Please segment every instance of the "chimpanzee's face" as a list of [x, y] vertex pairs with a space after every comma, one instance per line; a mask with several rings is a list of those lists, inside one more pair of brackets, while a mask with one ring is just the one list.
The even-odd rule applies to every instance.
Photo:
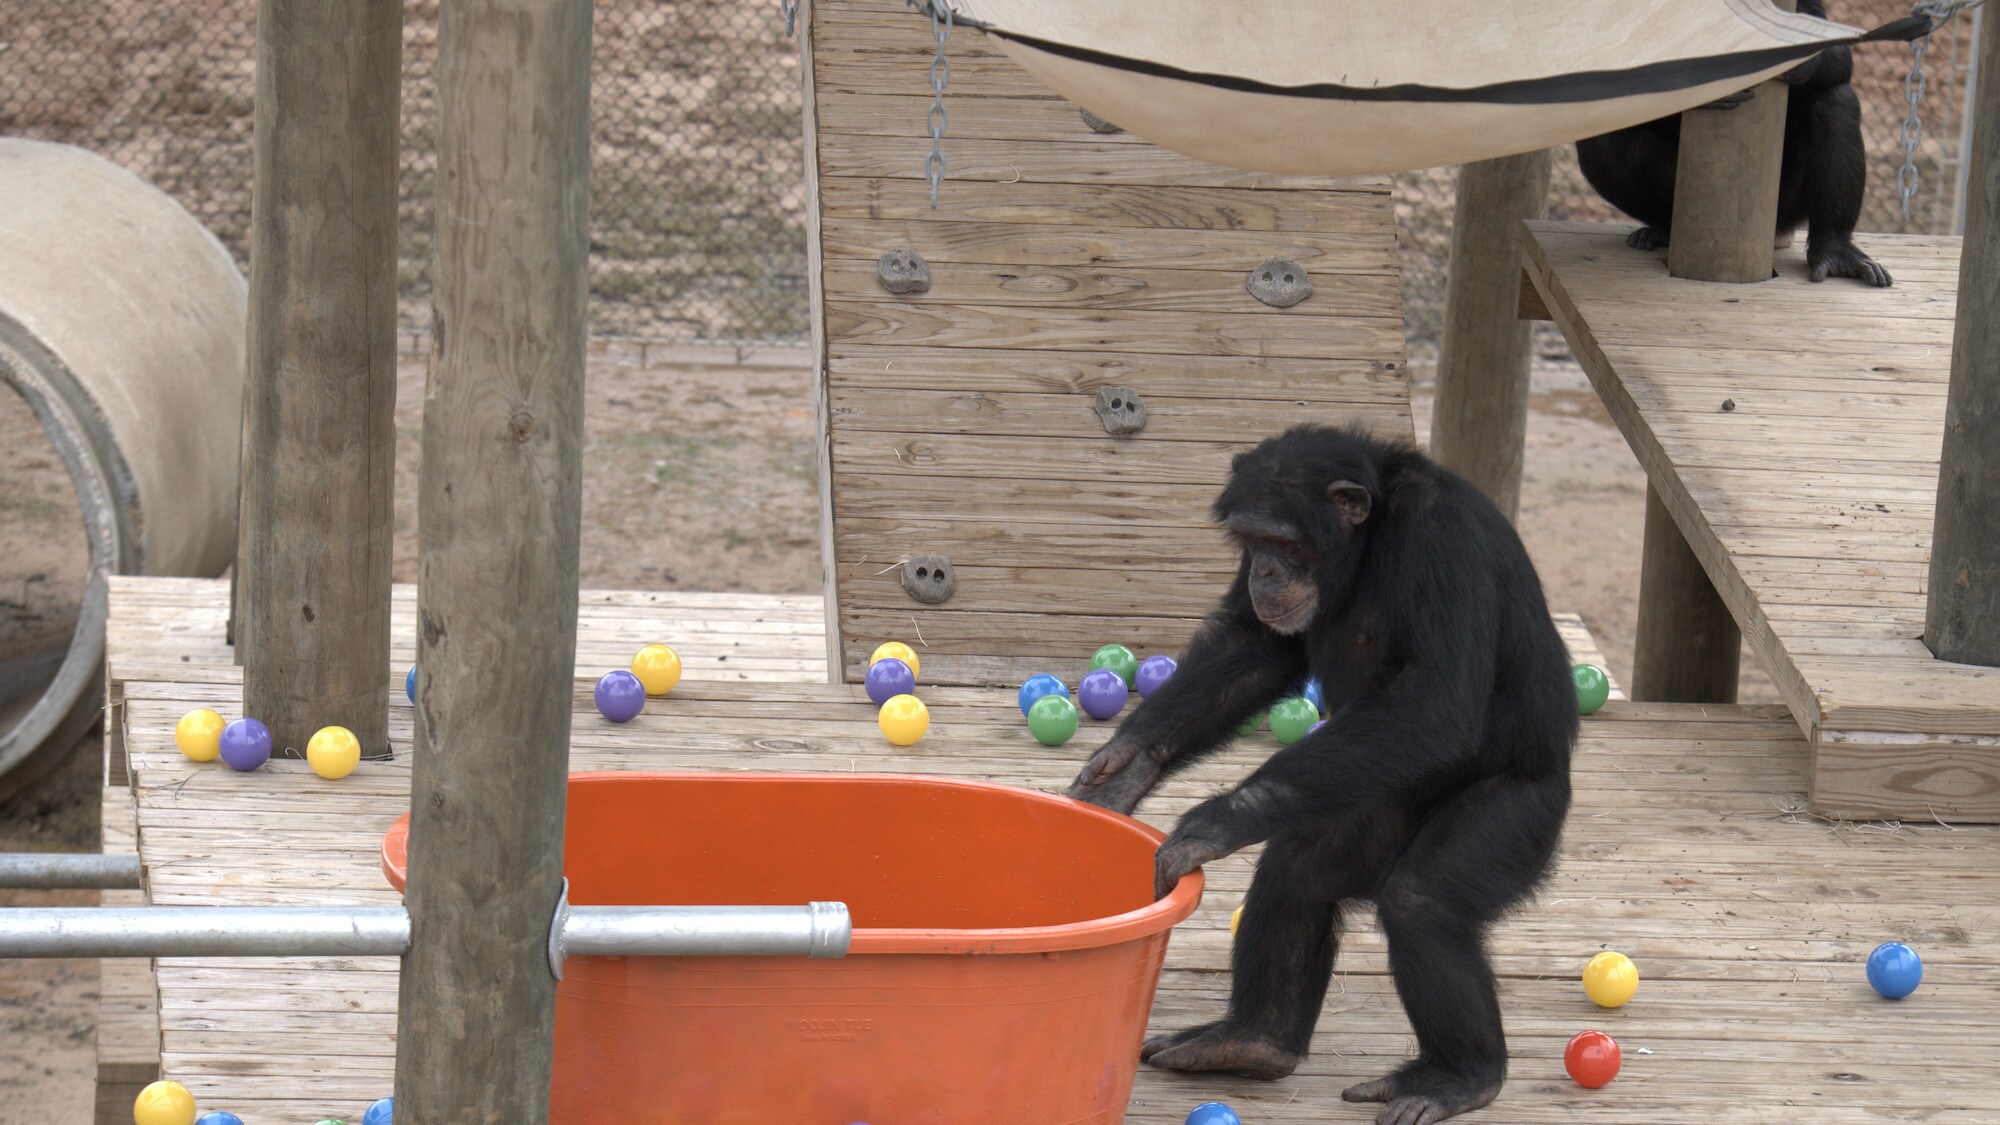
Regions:
[[1318, 551], [1288, 522], [1257, 515], [1232, 516], [1227, 524], [1243, 551], [1246, 563], [1249, 595], [1259, 620], [1281, 635], [1293, 635], [1304, 631], [1314, 618], [1319, 604], [1318, 572], [1320, 560]]

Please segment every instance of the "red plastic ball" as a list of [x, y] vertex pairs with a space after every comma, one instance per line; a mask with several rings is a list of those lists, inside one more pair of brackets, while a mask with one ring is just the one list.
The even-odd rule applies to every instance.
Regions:
[[1569, 1041], [1564, 1053], [1564, 1063], [1569, 1076], [1581, 1086], [1592, 1089], [1599, 1088], [1611, 1082], [1619, 1072], [1622, 1059], [1620, 1048], [1614, 1039], [1601, 1031], [1589, 1030], [1577, 1034]]

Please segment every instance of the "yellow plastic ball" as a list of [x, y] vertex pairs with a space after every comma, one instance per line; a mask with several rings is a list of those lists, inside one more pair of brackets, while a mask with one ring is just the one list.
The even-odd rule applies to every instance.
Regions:
[[898, 746], [910, 746], [926, 735], [929, 725], [928, 708], [916, 697], [907, 693], [891, 697], [883, 704], [878, 715], [878, 726], [891, 743]]
[[134, 1103], [134, 1125], [192, 1125], [196, 1115], [196, 1103], [191, 1093], [177, 1082], [162, 1080], [148, 1085], [140, 1093]]
[[869, 666], [885, 658], [893, 658], [901, 660], [909, 666], [913, 677], [920, 675], [920, 666], [917, 654], [911, 647], [901, 642], [884, 642], [875, 649], [868, 661]]
[[360, 760], [361, 748], [356, 736], [346, 728], [339, 726], [328, 726], [317, 731], [309, 741], [306, 753], [307, 762], [316, 774], [325, 779], [338, 780], [353, 772]]
[[682, 676], [683, 666], [678, 654], [671, 647], [660, 644], [649, 644], [640, 649], [633, 658], [630, 670], [640, 681], [647, 695], [652, 696], [664, 695], [674, 688]]
[[178, 722], [175, 729], [175, 740], [179, 749], [187, 758], [199, 762], [214, 761], [220, 755], [220, 736], [227, 722], [216, 712], [206, 708], [199, 708], [186, 713]]
[[1587, 964], [1582, 977], [1585, 991], [1590, 1000], [1598, 1006], [1609, 1009], [1622, 1006], [1632, 998], [1639, 984], [1639, 973], [1633, 962], [1622, 953], [1607, 951], [1596, 955]]
[[1230, 933], [1233, 939], [1236, 937], [1240, 926], [1242, 916], [1245, 908], [1244, 905], [1239, 905], [1232, 913], [1230, 920]]

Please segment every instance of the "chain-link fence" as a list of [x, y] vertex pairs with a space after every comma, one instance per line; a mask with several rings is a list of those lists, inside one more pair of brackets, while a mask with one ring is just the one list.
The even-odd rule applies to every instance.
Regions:
[[[1953, 231], [1969, 73], [1975, 50], [1972, 16], [1960, 15], [1931, 38], [1925, 62], [1927, 85], [1920, 108], [1924, 135], [1914, 158], [1921, 185], [1904, 219], [1897, 177], [1904, 160], [1903, 129], [1909, 108], [1904, 89], [1913, 54], [1907, 44], [1885, 43], [1856, 46], [1854, 85], [1862, 104], [1864, 144], [1868, 155], [1867, 192], [1859, 230], [1904, 233], [1949, 233]], [[1445, 167], [1396, 176], [1399, 247], [1411, 356], [1421, 362], [1434, 356], [1443, 316], [1457, 169]], [[1557, 150], [1549, 209], [1551, 219], [1584, 222], [1627, 221], [1596, 194], [1579, 171], [1573, 145]], [[1846, 23], [1870, 28], [1910, 13], [1911, 0], [1831, 0], [1830, 16]], [[1539, 343], [1560, 349], [1561, 335], [1549, 328], [1538, 336]], [[2000, 19], [2000, 11], [1982, 17]]]
[[[736, 0], [596, 0], [594, 52], [591, 284], [593, 333], [676, 340], [797, 341], [807, 332], [803, 163], [797, 51], [777, 4]], [[0, 0], [0, 134], [66, 142], [98, 151], [171, 193], [248, 264], [256, 0]], [[406, 328], [427, 322], [435, 155], [437, 0], [408, 0], [405, 6], [400, 284]]]
[[[597, 0], [593, 86], [592, 331], [667, 340], [800, 341], [807, 331], [803, 162], [796, 50], [776, 3], [735, 0]], [[0, 133], [70, 142], [101, 152], [172, 193], [246, 261], [249, 224], [255, 0], [0, 0]], [[1972, 21], [1962, 16], [1932, 40], [1918, 165], [1922, 186], [1905, 221], [1897, 190], [1910, 51], [1900, 44], [1865, 45], [1854, 52], [1870, 163], [1864, 230], [1938, 232], [1952, 230]], [[404, 44], [401, 284], [407, 326], [422, 328], [429, 291], [435, 124], [436, 0], [408, 0]], [[1433, 349], [1442, 314], [1456, 172], [1440, 168], [1397, 177], [1402, 266], [1412, 352], [1420, 358]], [[1551, 217], [1598, 221], [1618, 218], [1585, 184], [1567, 148], [1557, 161]], [[1910, 0], [1835, 0], [1834, 17], [1870, 27], [1907, 12]]]

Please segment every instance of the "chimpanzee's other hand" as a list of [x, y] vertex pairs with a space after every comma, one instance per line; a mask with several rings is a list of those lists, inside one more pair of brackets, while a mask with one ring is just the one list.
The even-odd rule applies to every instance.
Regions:
[[1255, 840], [1237, 840], [1238, 831], [1232, 831], [1237, 819], [1230, 812], [1228, 795], [1203, 802], [1187, 813], [1156, 852], [1155, 892], [1156, 898], [1163, 898], [1172, 891], [1180, 879], [1208, 862], [1234, 853]]
[[1159, 781], [1161, 755], [1150, 752], [1139, 743], [1121, 732], [1106, 743], [1087, 761], [1067, 794], [1072, 798], [1129, 815]]

